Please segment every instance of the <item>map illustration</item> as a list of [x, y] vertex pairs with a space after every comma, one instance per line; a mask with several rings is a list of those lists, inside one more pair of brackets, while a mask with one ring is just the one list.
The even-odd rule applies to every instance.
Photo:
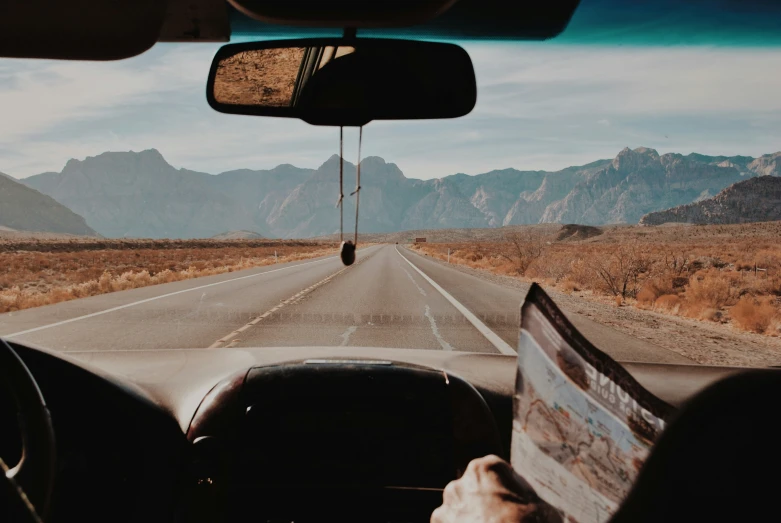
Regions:
[[664, 421], [638, 403], [637, 399], [621, 388], [634, 391], [626, 381], [609, 379], [569, 344], [538, 308], [525, 307], [519, 349], [514, 415], [512, 449], [513, 468], [533, 485], [542, 498], [561, 510], [567, 522], [603, 522], [609, 518], [629, 492], [655, 439], [664, 427]]

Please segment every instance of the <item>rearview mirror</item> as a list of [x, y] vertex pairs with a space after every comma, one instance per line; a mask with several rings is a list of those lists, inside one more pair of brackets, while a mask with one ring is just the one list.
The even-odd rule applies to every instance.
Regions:
[[374, 120], [433, 119], [460, 117], [469, 113], [476, 103], [476, 86], [473, 66], [467, 53], [458, 45], [415, 41], [375, 39], [343, 39], [329, 38], [256, 42], [226, 45], [219, 50], [212, 63], [207, 86], [207, 99], [211, 107], [222, 113], [298, 118], [315, 125], [360, 126]]

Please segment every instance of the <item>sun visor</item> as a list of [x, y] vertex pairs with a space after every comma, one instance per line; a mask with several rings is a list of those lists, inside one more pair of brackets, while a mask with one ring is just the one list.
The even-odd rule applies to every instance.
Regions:
[[62, 1], [40, 0], [2, 0], [0, 4], [0, 57], [87, 60], [115, 60], [138, 55], [153, 46], [157, 40], [166, 14], [167, 2], [163, 0], [72, 0]]
[[168, 0], [168, 6], [166, 16], [158, 38], [158, 42], [229, 42], [231, 33], [229, 18], [229, 4], [223, 0]]
[[[291, 7], [311, 3], [311, 0], [282, 1], [254, 0], [229, 0], [233, 7], [230, 14], [232, 36], [255, 39], [260, 38], [327, 37], [340, 36], [344, 27], [358, 28], [357, 34], [362, 37], [455, 40], [545, 40], [559, 35], [567, 26], [580, 0], [458, 0], [454, 2], [442, 2], [439, 9], [433, 9], [437, 2], [375, 2], [371, 0], [356, 0], [352, 3], [361, 3], [361, 18], [349, 19], [346, 12], [332, 11], [323, 19], [316, 18], [322, 10], [308, 11]], [[331, 8], [333, 2], [318, 2]], [[352, 2], [338, 2], [343, 8]]]
[[405, 0], [383, 1], [361, 0], [227, 0], [238, 10], [248, 16], [264, 22], [296, 26], [325, 27], [392, 27], [412, 25], [425, 22], [444, 12], [453, 4], [456, 0]]

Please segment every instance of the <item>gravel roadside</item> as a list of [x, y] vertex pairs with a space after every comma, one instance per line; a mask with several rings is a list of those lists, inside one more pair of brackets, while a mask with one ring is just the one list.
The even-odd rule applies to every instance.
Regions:
[[[737, 330], [727, 325], [667, 315], [628, 306], [617, 306], [612, 303], [604, 303], [586, 293], [575, 293], [569, 294], [543, 286], [555, 301], [565, 310], [585, 316], [592, 320], [634, 337], [645, 340], [662, 348], [674, 352], [701, 364], [727, 366], [760, 367], [781, 365], [781, 339]], [[512, 277], [499, 275], [457, 264], [450, 264], [428, 255], [430, 260], [491, 282], [525, 291], [531, 283]]]

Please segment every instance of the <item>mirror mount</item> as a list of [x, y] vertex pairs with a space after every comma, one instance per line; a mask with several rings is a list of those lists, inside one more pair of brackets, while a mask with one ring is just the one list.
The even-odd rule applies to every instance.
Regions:
[[357, 39], [357, 29], [354, 27], [348, 27], [344, 29], [343, 38], [346, 44]]
[[466, 50], [452, 44], [416, 41], [356, 38], [356, 28], [345, 28], [343, 37], [256, 42], [226, 45], [219, 50], [212, 64], [207, 85], [207, 99], [211, 107], [222, 113], [297, 118], [315, 125], [344, 126], [361, 126], [373, 120], [429, 119], [460, 117], [469, 113], [476, 103], [476, 86], [473, 67]]

